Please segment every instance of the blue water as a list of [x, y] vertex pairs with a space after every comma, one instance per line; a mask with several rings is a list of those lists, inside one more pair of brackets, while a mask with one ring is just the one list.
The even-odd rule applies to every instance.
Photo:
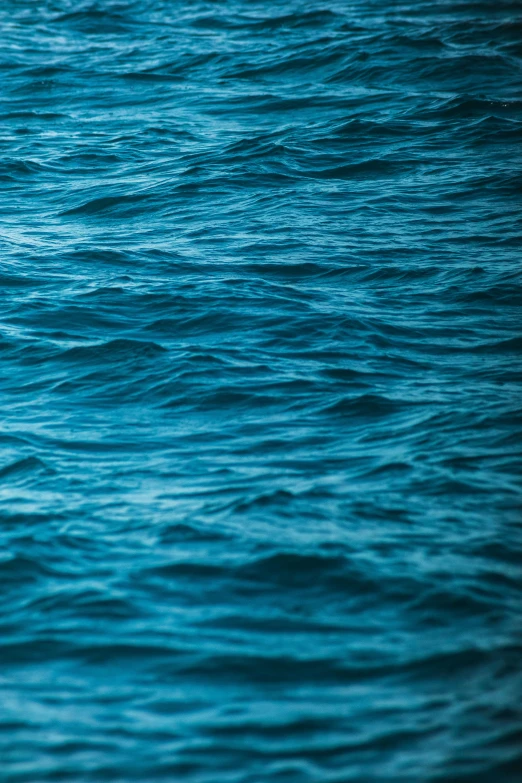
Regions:
[[0, 442], [0, 777], [1, 783], [175, 781], [216, 783], [519, 783], [522, 767], [522, 541], [521, 509], [522, 337], [522, 19], [518, 2], [339, 0], [171, 0], [3, 0], [0, 11], [0, 396], [2, 415]]

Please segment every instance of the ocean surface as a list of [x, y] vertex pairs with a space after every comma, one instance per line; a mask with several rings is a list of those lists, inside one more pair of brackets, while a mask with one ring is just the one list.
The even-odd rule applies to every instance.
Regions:
[[4, 783], [156, 783], [518, 783], [522, 778], [522, 10], [519, 2], [246, 0], [3, 0], [0, 11], [0, 780]]

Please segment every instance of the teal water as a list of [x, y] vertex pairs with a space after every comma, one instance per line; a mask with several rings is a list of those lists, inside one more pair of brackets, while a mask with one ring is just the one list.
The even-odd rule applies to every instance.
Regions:
[[0, 9], [0, 587], [0, 777], [1, 783], [175, 781], [213, 783], [519, 783], [522, 764], [521, 304], [522, 26], [519, 3], [253, 0], [130, 0], [89, 2], [5, 0]]

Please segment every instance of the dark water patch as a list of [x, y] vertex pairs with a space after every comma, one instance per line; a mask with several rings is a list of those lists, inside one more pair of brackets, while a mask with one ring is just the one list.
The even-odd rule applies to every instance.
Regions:
[[8, 479], [12, 477], [20, 477], [27, 473], [40, 472], [49, 472], [49, 470], [43, 461], [34, 456], [24, 458], [20, 459], [10, 464], [0, 468], [0, 481]]

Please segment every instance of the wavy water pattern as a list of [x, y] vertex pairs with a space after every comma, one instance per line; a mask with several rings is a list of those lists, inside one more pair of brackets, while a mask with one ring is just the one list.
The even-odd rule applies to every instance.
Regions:
[[0, 10], [0, 291], [0, 501], [0, 780], [10, 783], [193, 781], [199, 783], [517, 783], [522, 765], [521, 321], [522, 24], [518, 2], [417, 2], [280, 0], [81, 0], [3, 1]]

